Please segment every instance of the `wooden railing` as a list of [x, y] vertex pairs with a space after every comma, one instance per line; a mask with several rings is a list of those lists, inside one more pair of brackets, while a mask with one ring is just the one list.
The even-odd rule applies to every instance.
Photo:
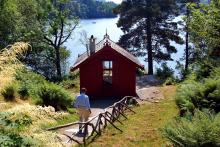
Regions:
[[[86, 122], [78, 122], [71, 124], [74, 125], [82, 125], [82, 126], [79, 131], [83, 131], [83, 134], [87, 134], [88, 130], [88, 126], [92, 128], [92, 130], [91, 134], [88, 134], [88, 136], [84, 135], [83, 138], [83, 143], [76, 139], [74, 139], [74, 134], [71, 136], [65, 134], [63, 134], [69, 138], [69, 141], [67, 142], [73, 141], [79, 144], [86, 144], [86, 139], [88, 139], [93, 136], [95, 132], [97, 137], [97, 135], [101, 135], [101, 131], [109, 124], [119, 131], [122, 132], [122, 130], [115, 125], [114, 122], [116, 121], [120, 123], [121, 124], [123, 124], [119, 119], [120, 116], [123, 116], [126, 120], [127, 118], [124, 112], [127, 110], [131, 111], [132, 113], [136, 113], [128, 106], [133, 105], [139, 105], [137, 99], [137, 98], [131, 96], [127, 96], [115, 103], [113, 105], [106, 108], [105, 109], [103, 113], [99, 113], [99, 114], [95, 116], [91, 119]], [[94, 124], [93, 122], [96, 118], [97, 120]]]

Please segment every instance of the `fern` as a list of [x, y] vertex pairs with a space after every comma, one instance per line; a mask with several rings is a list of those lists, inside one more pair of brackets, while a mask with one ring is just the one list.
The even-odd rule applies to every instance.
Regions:
[[174, 146], [203, 146], [220, 146], [220, 137], [219, 139], [220, 133], [220, 114], [215, 115], [211, 113], [208, 111], [204, 112], [197, 110], [196, 109], [194, 116], [189, 119], [190, 118], [177, 118], [165, 126], [162, 130], [162, 132], [163, 136], [172, 142]]

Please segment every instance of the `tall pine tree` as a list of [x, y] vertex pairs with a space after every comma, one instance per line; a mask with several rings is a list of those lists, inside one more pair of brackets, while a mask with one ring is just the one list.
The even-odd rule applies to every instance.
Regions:
[[171, 44], [171, 40], [177, 43], [182, 43], [182, 39], [178, 36], [179, 34], [177, 23], [172, 21], [175, 17], [177, 13], [176, 4], [174, 0], [127, 0], [122, 2], [119, 6], [114, 9], [114, 12], [120, 15], [120, 17], [117, 25], [120, 27], [125, 34], [120, 38], [119, 43], [123, 46], [129, 49], [130, 52], [137, 56], [145, 56], [147, 53], [148, 70], [148, 74], [153, 75], [153, 60], [158, 62], [162, 60], [172, 60], [171, 53], [176, 53], [177, 51], [175, 47]]

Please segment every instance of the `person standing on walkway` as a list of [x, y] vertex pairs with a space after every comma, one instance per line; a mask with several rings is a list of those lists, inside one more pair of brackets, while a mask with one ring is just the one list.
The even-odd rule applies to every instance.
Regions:
[[[84, 122], [88, 121], [89, 116], [91, 113], [90, 104], [88, 95], [86, 95], [86, 88], [82, 88], [80, 93], [81, 94], [77, 96], [76, 99], [74, 106], [77, 110], [80, 118], [80, 122]], [[82, 128], [81, 130], [82, 125], [79, 125], [79, 133], [82, 133]], [[88, 129], [89, 128], [84, 128], [87, 129], [87, 132], [86, 132], [88, 135]]]

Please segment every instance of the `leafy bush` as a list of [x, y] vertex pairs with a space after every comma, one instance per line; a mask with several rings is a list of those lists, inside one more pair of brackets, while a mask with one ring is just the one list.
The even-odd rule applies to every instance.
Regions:
[[136, 72], [136, 75], [139, 76], [144, 76], [146, 74], [145, 70], [143, 70], [139, 68], [138, 68]]
[[64, 109], [68, 109], [66, 108], [71, 105], [72, 100], [68, 92], [66, 91], [61, 87], [57, 85], [49, 83], [45, 83], [40, 86], [42, 87], [39, 87], [37, 94], [40, 99], [40, 101], [38, 101], [38, 104], [49, 106], [53, 106], [56, 110]]
[[162, 133], [164, 137], [165, 137], [172, 142], [174, 146], [178, 146], [205, 147], [215, 147], [220, 146], [220, 138], [219, 140], [220, 132], [220, 114], [214, 115], [209, 112], [206, 112], [196, 111], [194, 117], [190, 118], [192, 119], [181, 117], [183, 118], [177, 118], [162, 129]]
[[28, 89], [26, 85], [21, 85], [21, 87], [19, 87], [18, 92], [19, 96], [20, 94], [21, 99], [26, 100], [28, 98], [29, 94], [29, 93]]
[[31, 118], [30, 117], [26, 115], [21, 113], [16, 115], [17, 114], [5, 112], [1, 112], [0, 115], [0, 143], [2, 147], [19, 146], [37, 146], [38, 142], [38, 141], [33, 139], [33, 138], [25, 136], [18, 134], [25, 128], [23, 127], [29, 126], [32, 122]]
[[76, 88], [78, 91], [79, 89], [79, 85], [78, 87], [79, 83], [78, 84], [79, 81], [78, 76], [79, 78], [79, 73], [77, 70], [76, 72], [70, 73], [70, 74], [63, 77], [62, 82], [61, 80], [58, 84], [63, 87], [67, 89]]
[[162, 62], [161, 68], [157, 68], [156, 71], [156, 76], [160, 78], [161, 79], [166, 79], [170, 77], [173, 77], [174, 71], [169, 67], [168, 66], [165, 62], [163, 64]]
[[196, 70], [196, 74], [198, 79], [205, 78], [209, 77], [211, 72], [213, 69], [214, 68], [212, 64], [210, 63], [212, 62], [206, 61], [203, 62], [199, 64], [199, 68]]
[[3, 96], [5, 100], [9, 101], [13, 101], [15, 98], [16, 91], [16, 87], [12, 84], [8, 86], [7, 86], [1, 91], [1, 95]]
[[47, 83], [46, 79], [42, 76], [33, 72], [29, 71], [25, 69], [22, 70], [18, 71], [17, 71], [16, 75], [16, 79], [18, 82], [19, 83], [18, 90], [21, 97], [24, 98], [27, 96], [29, 96], [35, 101], [37, 101], [38, 97], [37, 93], [39, 86], [45, 83]]
[[169, 77], [169, 79], [168, 77], [164, 83], [166, 85], [175, 85], [176, 84], [176, 80], [172, 77]]
[[220, 79], [220, 67], [216, 67], [218, 68], [215, 68], [211, 71], [210, 76], [210, 78], [215, 79]]
[[49, 106], [49, 105], [54, 107], [56, 110], [65, 109], [70, 105], [72, 100], [71, 99], [69, 93], [64, 89], [62, 87], [50, 82], [46, 81], [46, 79], [42, 76], [26, 70], [24, 70], [17, 73], [16, 78], [19, 82], [19, 94], [24, 98], [29, 95], [32, 98], [33, 102], [37, 104]]
[[177, 63], [175, 68], [178, 72], [178, 78], [181, 82], [182, 81], [186, 78], [186, 76], [190, 74], [191, 70], [191, 68], [188, 68], [188, 70], [185, 70], [185, 68], [184, 64], [179, 61], [175, 62]]
[[217, 76], [210, 78], [204, 79], [199, 81], [195, 81], [194, 75], [190, 76], [191, 79], [189, 79], [182, 83], [179, 87], [176, 94], [176, 102], [180, 109], [181, 114], [183, 114], [188, 111], [193, 112], [195, 108], [200, 108], [198, 109], [206, 108], [214, 110], [216, 112], [220, 112], [220, 78], [217, 78]]

